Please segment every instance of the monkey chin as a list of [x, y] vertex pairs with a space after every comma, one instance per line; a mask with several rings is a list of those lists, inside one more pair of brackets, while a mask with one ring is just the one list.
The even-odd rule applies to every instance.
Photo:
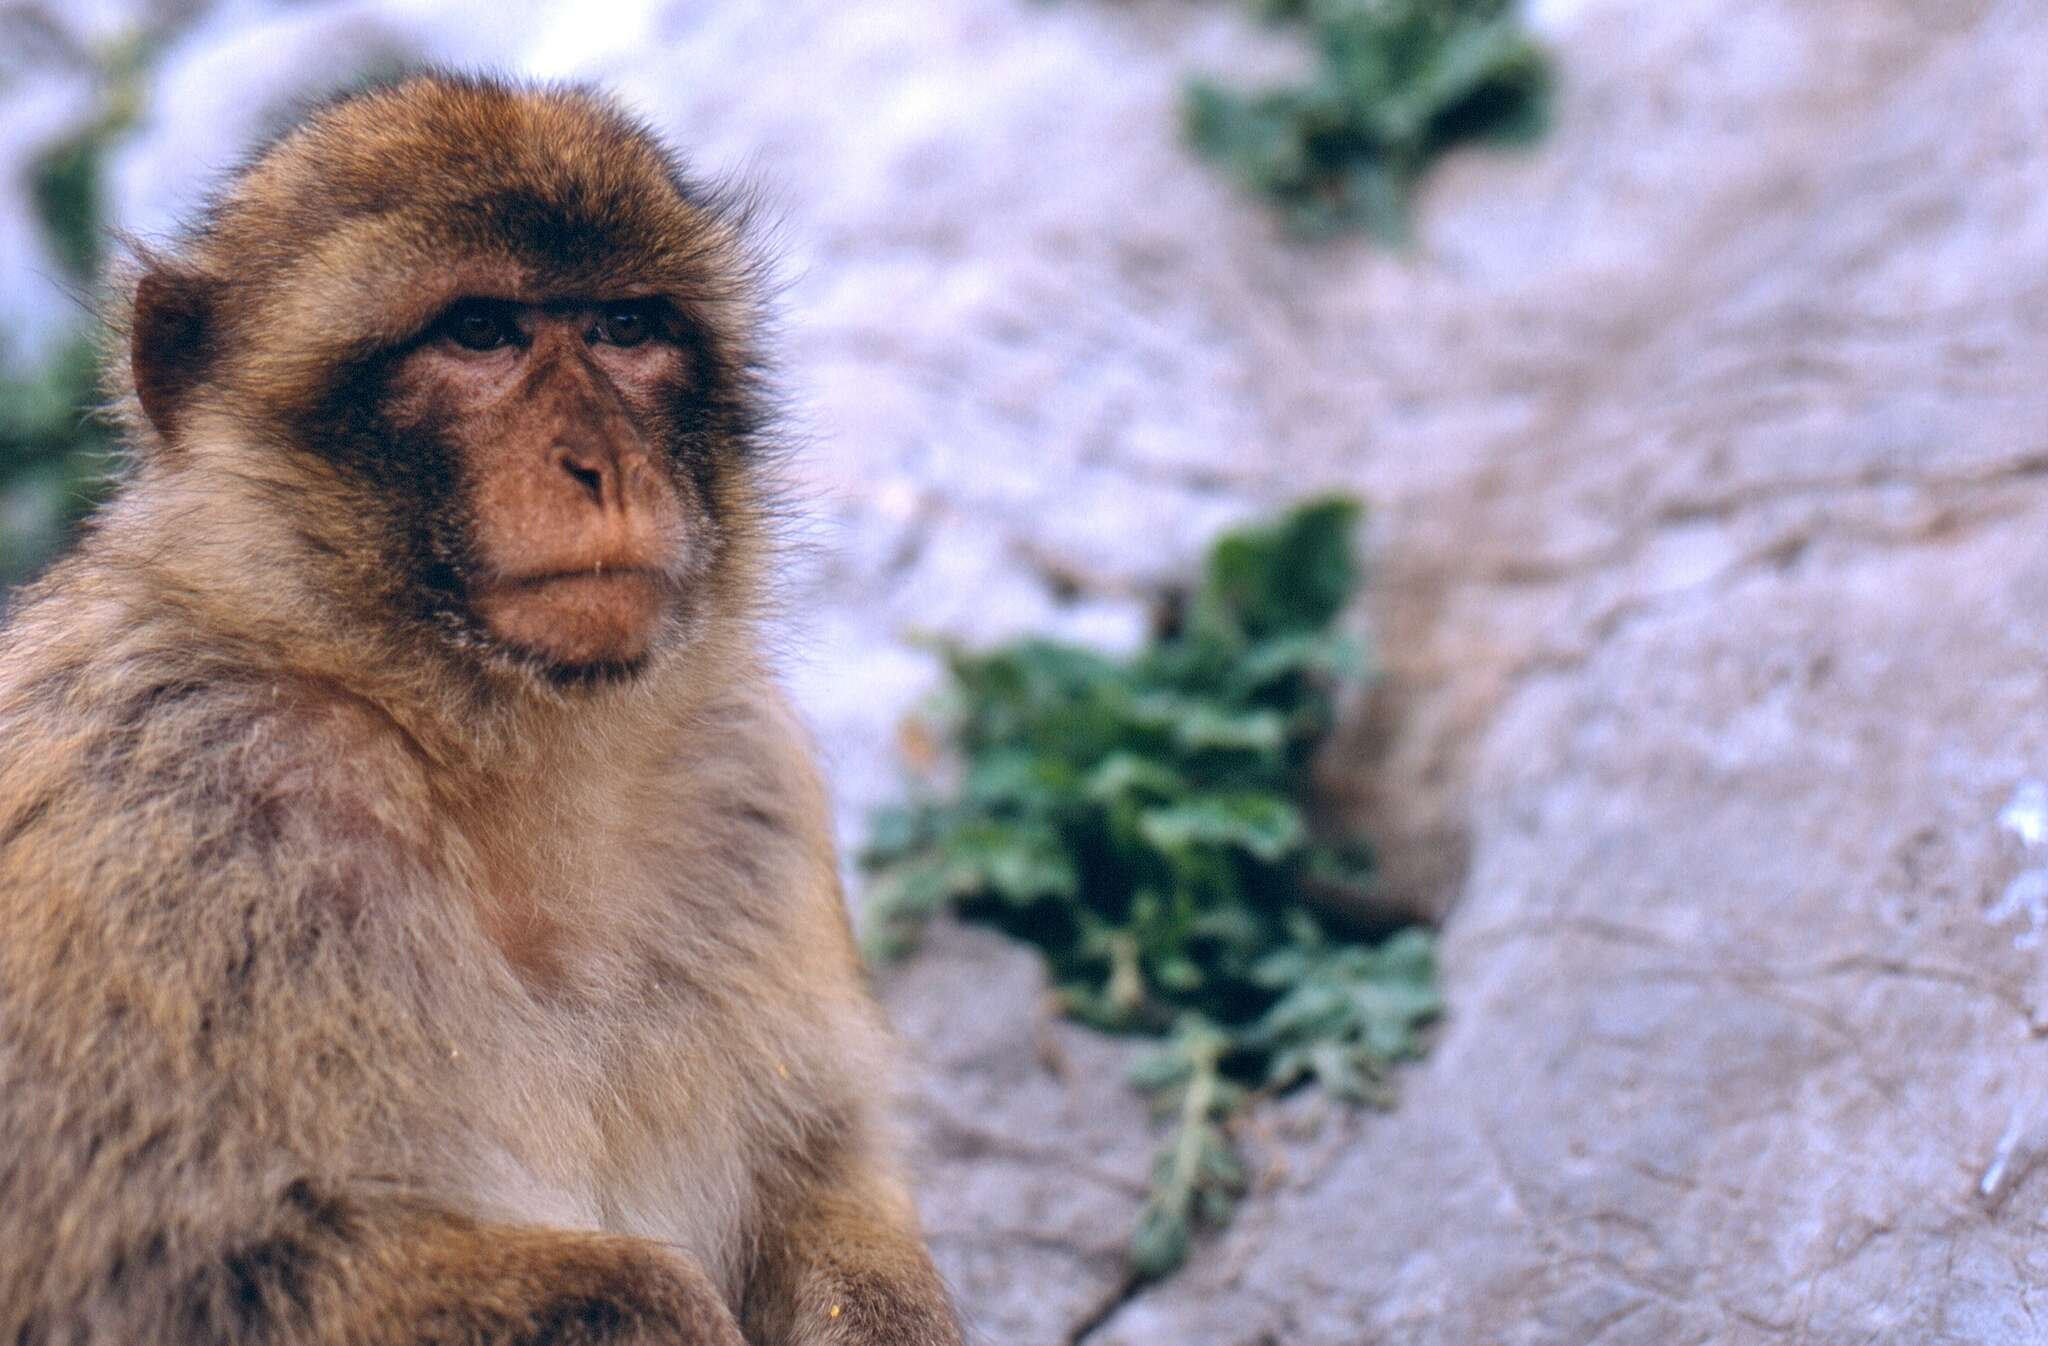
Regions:
[[577, 684], [612, 681], [632, 676], [647, 662], [671, 602], [670, 585], [654, 570], [631, 568], [607, 571], [550, 572], [495, 582], [474, 595], [474, 609], [493, 638], [524, 659], [540, 666], [556, 683]]

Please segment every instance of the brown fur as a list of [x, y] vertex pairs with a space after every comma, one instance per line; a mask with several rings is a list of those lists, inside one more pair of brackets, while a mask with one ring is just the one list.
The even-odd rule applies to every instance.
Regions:
[[[956, 1343], [958, 1335], [890, 1157], [881, 1107], [889, 1048], [845, 927], [821, 788], [806, 743], [754, 649], [770, 531], [750, 268], [729, 215], [686, 181], [652, 139], [594, 97], [432, 77], [331, 107], [255, 160], [174, 254], [145, 258], [132, 285], [131, 476], [77, 552], [21, 597], [0, 643], [0, 1342], [647, 1343]], [[503, 645], [461, 598], [476, 577], [480, 450], [422, 465], [388, 437], [391, 363], [452, 300], [481, 293], [534, 303], [631, 293], [666, 297], [690, 320], [688, 415], [661, 425], [690, 566], [644, 659], [577, 678]], [[523, 486], [501, 493], [514, 525], [541, 506]]]

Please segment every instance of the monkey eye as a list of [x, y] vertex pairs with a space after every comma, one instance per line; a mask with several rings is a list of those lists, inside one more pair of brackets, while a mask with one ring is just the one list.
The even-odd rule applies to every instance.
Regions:
[[592, 339], [623, 347], [637, 346], [656, 333], [656, 321], [649, 305], [644, 303], [631, 303], [610, 306], [602, 312], [592, 333]]
[[517, 337], [516, 325], [504, 306], [483, 301], [464, 301], [452, 307], [439, 324], [441, 333], [461, 347], [473, 351], [489, 351], [514, 342]]

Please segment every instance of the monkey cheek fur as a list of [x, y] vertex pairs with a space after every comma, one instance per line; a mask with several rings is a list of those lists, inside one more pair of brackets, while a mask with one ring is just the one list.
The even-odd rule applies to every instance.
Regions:
[[670, 587], [654, 574], [640, 570], [552, 575], [509, 583], [484, 590], [473, 599], [476, 612], [496, 639], [559, 668], [635, 665], [648, 655], [671, 602]]

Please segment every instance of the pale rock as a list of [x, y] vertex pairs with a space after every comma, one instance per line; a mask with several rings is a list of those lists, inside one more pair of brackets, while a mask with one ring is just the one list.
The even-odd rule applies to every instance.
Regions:
[[[2030, 0], [1870, 5], [1841, 0], [1541, 0], [1561, 76], [1554, 131], [1533, 153], [1460, 153], [1425, 187], [1413, 249], [1299, 241], [1177, 141], [1183, 76], [1284, 68], [1283, 36], [1184, 0], [673, 4], [636, 8], [612, 44], [554, 2], [480, 32], [478, 54], [598, 71], [715, 172], [763, 184], [784, 250], [783, 341], [812, 506], [784, 587], [804, 629], [785, 660], [838, 779], [846, 839], [898, 786], [897, 729], [936, 676], [911, 631], [982, 641], [1048, 628], [1128, 648], [1153, 583], [1186, 575], [1217, 528], [1333, 485], [1371, 498], [1369, 607], [1387, 680], [1325, 766], [1385, 859], [1389, 902], [1443, 916], [1448, 1023], [1392, 1113], [1355, 1115], [1305, 1096], [1260, 1107], [1246, 1138], [1261, 1179], [1236, 1222], [1172, 1281], [1123, 1297], [1120, 1262], [1153, 1140], [1121, 1072], [1131, 1050], [1052, 1021], [1029, 954], [949, 927], [883, 985], [912, 1051], [913, 1156], [937, 1251], [983, 1341], [1118, 1346], [2037, 1342], [2048, 1273], [2048, 957], [2027, 946], [2035, 855], [1999, 826], [1999, 813], [2048, 768], [2048, 80], [2048, 11]], [[462, 51], [459, 26], [384, 0], [318, 9], [251, 7], [191, 38], [158, 82], [170, 104], [123, 159], [132, 219], [142, 224], [327, 52]]]

